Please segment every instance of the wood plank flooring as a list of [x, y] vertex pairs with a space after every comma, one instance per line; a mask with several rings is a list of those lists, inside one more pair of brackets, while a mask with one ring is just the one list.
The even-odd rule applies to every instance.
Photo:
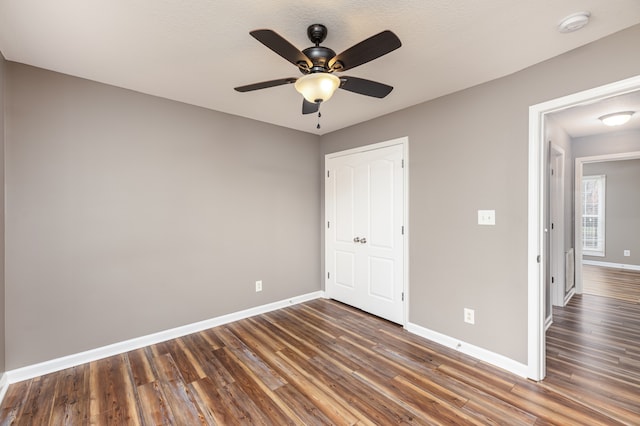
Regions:
[[606, 415], [629, 424], [640, 425], [640, 304], [623, 300], [584, 294], [574, 296], [567, 306], [560, 308], [554, 307], [553, 316], [554, 322], [547, 333], [547, 377], [542, 386], [564, 393], [574, 400], [579, 401]]
[[640, 271], [627, 270], [603, 267], [591, 265], [583, 265], [583, 292], [589, 294], [625, 300], [633, 302], [640, 302]]
[[218, 425], [350, 424], [367, 425], [413, 424], [594, 425], [640, 424], [640, 352], [638, 342], [640, 308], [635, 304], [610, 306], [595, 296], [579, 298], [563, 311], [556, 312], [557, 323], [549, 330], [549, 377], [540, 384], [528, 381], [409, 333], [395, 325], [330, 300], [315, 300], [144, 348], [11, 385], [0, 408], [0, 424], [35, 425]]

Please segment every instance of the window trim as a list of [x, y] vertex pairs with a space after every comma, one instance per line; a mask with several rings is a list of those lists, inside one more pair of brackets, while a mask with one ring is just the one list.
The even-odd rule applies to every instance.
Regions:
[[[582, 177], [582, 186], [581, 190], [582, 196], [581, 209], [582, 229], [582, 255], [587, 256], [606, 257], [606, 175], [586, 175]], [[598, 235], [601, 235], [599, 249], [586, 248], [584, 235], [585, 229], [584, 223], [585, 211], [584, 199], [585, 195], [584, 186], [587, 181], [595, 181], [599, 182], [599, 190], [600, 194], [598, 204]]]

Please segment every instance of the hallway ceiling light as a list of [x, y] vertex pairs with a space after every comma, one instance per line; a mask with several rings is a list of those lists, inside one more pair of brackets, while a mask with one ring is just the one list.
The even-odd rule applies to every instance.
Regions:
[[558, 27], [558, 31], [562, 33], [568, 33], [576, 31], [582, 28], [588, 24], [591, 14], [587, 11], [582, 11], [569, 15], [560, 21]]
[[628, 122], [633, 114], [636, 113], [633, 111], [624, 111], [605, 115], [598, 118], [606, 125], [609, 126], [617, 126], [622, 125]]

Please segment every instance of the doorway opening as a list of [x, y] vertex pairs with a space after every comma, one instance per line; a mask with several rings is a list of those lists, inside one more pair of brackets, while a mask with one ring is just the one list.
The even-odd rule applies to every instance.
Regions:
[[[576, 158], [575, 167], [575, 206], [579, 206], [582, 198], [583, 178], [585, 175], [585, 167], [592, 164], [614, 162], [628, 160], [635, 160], [640, 159], [640, 151], [602, 155]], [[583, 232], [582, 225], [582, 219], [576, 207], [575, 221], [576, 268], [575, 272], [576, 276], [576, 292], [581, 294], [584, 286], [582, 261], [583, 257], [583, 245], [582, 238]], [[590, 263], [597, 264], [603, 264], [605, 263], [596, 261]], [[620, 267], [624, 268], [622, 261]]]
[[[545, 280], [548, 262], [547, 253], [548, 233], [545, 232], [545, 223], [548, 199], [546, 168], [547, 150], [545, 120], [547, 115], [580, 105], [598, 102], [606, 99], [640, 90], [640, 75], [628, 79], [531, 106], [529, 112], [529, 182], [528, 199], [529, 203], [528, 236], [528, 377], [534, 380], [542, 380], [546, 373], [546, 344], [545, 340], [546, 302]], [[576, 252], [575, 259], [580, 259], [580, 253]]]

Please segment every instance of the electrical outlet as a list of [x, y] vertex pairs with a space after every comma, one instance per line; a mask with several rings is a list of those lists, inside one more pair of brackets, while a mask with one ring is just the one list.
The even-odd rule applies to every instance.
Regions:
[[465, 323], [474, 324], [475, 322], [475, 312], [473, 309], [465, 308], [464, 309], [464, 321]]
[[262, 280], [259, 280], [255, 282], [255, 291], [258, 292], [262, 291]]
[[630, 256], [630, 250], [624, 250], [624, 256]]

